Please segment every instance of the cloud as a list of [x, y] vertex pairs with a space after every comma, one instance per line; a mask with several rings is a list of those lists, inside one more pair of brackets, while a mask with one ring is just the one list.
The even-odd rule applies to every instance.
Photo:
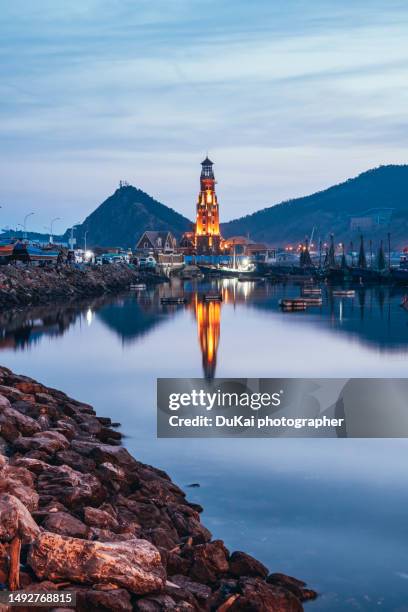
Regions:
[[6, 161], [0, 168], [0, 199], [6, 204], [2, 213], [10, 224], [20, 222], [28, 202], [37, 209], [38, 224], [57, 206], [63, 211], [66, 226], [84, 216], [111, 191], [120, 178], [125, 178], [191, 217], [196, 196], [198, 165], [202, 154], [209, 149], [215, 158], [224, 220], [292, 196], [308, 193], [379, 163], [405, 161], [402, 151], [406, 121], [407, 35], [406, 8], [402, 2], [373, 0], [369, 12], [363, 0], [330, 3], [290, 0], [284, 4], [262, 0], [252, 3], [237, 0], [232, 11], [230, 2], [185, 0], [148, 2], [85, 0], [81, 3], [44, 0], [29, 4], [19, 0], [4, 7], [0, 73], [0, 152]]

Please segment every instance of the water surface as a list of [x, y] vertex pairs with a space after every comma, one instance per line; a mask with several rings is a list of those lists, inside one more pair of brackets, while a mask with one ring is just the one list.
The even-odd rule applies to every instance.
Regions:
[[[300, 287], [224, 281], [210, 288], [206, 283], [163, 286], [139, 295], [127, 295], [107, 301], [102, 299], [73, 305], [31, 309], [0, 315], [0, 335], [1, 363], [94, 405], [99, 413], [121, 421], [127, 447], [139, 459], [165, 469], [181, 487], [199, 481], [200, 489], [187, 489], [190, 498], [206, 507], [202, 521], [233, 550], [240, 549], [254, 554], [272, 570], [299, 576], [323, 594], [318, 600], [306, 606], [311, 610], [407, 610], [408, 560], [406, 508], [408, 504], [407, 444], [405, 440], [313, 439], [198, 439], [184, 440], [156, 439], [155, 378], [204, 376], [265, 377], [405, 377], [408, 360], [408, 313], [399, 307], [403, 291], [386, 288], [359, 289], [354, 298], [333, 298], [330, 291], [323, 286], [323, 306], [303, 313], [281, 313], [277, 303], [282, 296], [298, 296]], [[186, 306], [162, 307], [159, 296], [184, 293], [189, 297]], [[223, 304], [204, 303], [202, 295], [210, 290], [223, 291]]]

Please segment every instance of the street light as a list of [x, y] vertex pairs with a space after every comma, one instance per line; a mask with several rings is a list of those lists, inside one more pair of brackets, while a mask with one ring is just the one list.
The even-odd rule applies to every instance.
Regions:
[[70, 232], [70, 249], [73, 250], [74, 250], [74, 239], [73, 234], [74, 236], [74, 231], [81, 223], [82, 222], [78, 222], [72, 225]]
[[35, 214], [34, 212], [31, 212], [26, 215], [25, 214], [23, 228], [24, 233], [23, 236], [26, 241], [27, 238], [27, 233], [26, 229], [27, 223], [27, 219], [31, 216]]
[[89, 231], [90, 230], [86, 230], [84, 233], [84, 250], [86, 253], [87, 249], [87, 235]]
[[50, 243], [53, 244], [53, 224], [57, 221], [61, 220], [62, 219], [58, 217], [53, 219], [52, 218], [50, 225]]

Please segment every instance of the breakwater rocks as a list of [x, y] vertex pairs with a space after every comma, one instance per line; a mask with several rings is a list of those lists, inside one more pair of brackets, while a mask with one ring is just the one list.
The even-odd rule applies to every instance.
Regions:
[[[214, 539], [200, 521], [201, 507], [187, 500], [183, 491], [171, 481], [165, 472], [135, 460], [121, 444], [121, 435], [108, 418], [98, 417], [92, 407], [74, 400], [62, 393], [0, 367], [0, 582], [4, 588], [32, 591], [76, 591], [77, 611], [132, 611], [154, 612], [163, 610], [186, 611], [244, 611], [297, 612], [303, 609], [302, 602], [317, 596], [303, 582], [281, 574], [271, 574], [263, 564], [243, 552], [229, 552], [222, 541]], [[56, 606], [42, 609], [57, 611]]]
[[12, 265], [0, 267], [0, 308], [43, 304], [58, 300], [71, 300], [79, 298], [98, 296], [108, 293], [114, 293], [128, 288], [130, 284], [139, 281], [139, 272], [125, 264], [110, 264], [112, 265], [78, 267], [67, 265], [45, 268], [30, 266], [17, 267]]

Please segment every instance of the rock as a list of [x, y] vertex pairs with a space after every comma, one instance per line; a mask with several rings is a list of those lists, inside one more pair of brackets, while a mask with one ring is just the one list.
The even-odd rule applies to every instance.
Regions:
[[0, 428], [7, 423], [14, 425], [17, 430], [24, 436], [30, 436], [36, 433], [40, 432], [41, 428], [36, 421], [30, 417], [23, 414], [11, 407], [9, 400], [5, 397], [0, 395]]
[[0, 385], [0, 394], [5, 397], [10, 401], [13, 402], [20, 400], [22, 400], [23, 395], [17, 388], [9, 386], [4, 385]]
[[104, 543], [96, 541], [90, 541], [62, 536], [48, 532], [44, 532], [39, 534], [35, 541], [30, 546], [27, 562], [39, 579], [47, 578], [54, 581], [65, 580], [86, 584], [94, 584], [113, 583], [134, 593], [143, 594], [161, 590], [164, 586], [166, 576], [158, 550], [147, 541], [134, 539], [126, 542]]
[[108, 529], [103, 529], [95, 527], [89, 527], [87, 539], [92, 540], [103, 542], [118, 542], [131, 540], [135, 538], [135, 534], [126, 532], [124, 533], [117, 533], [113, 532]]
[[170, 518], [175, 528], [180, 536], [192, 536], [195, 543], [203, 543], [211, 540], [211, 533], [200, 523], [198, 514], [187, 505], [177, 504], [169, 504], [167, 510]]
[[31, 381], [27, 380], [22, 382], [16, 382], [14, 386], [22, 393], [31, 395], [34, 394], [41, 394], [42, 392], [46, 392], [46, 388], [40, 384], [35, 382], [36, 381]]
[[87, 538], [88, 529], [86, 525], [81, 521], [67, 512], [49, 512], [46, 517], [42, 525], [46, 530], [55, 533], [76, 538]]
[[0, 496], [0, 542], [9, 542], [16, 536], [20, 537], [24, 543], [29, 543], [39, 535], [40, 529], [33, 519], [30, 513], [21, 501], [14, 496], [3, 492]]
[[52, 455], [61, 450], [69, 448], [69, 442], [65, 436], [58, 432], [44, 431], [45, 432], [40, 432], [31, 437], [21, 437], [15, 440], [14, 445], [16, 449], [22, 452], [26, 452], [32, 450], [44, 451], [46, 453]]
[[69, 449], [63, 450], [56, 453], [56, 462], [61, 465], [65, 464], [80, 472], [85, 473], [93, 473], [96, 468], [95, 462], [90, 459], [84, 457], [75, 451]]
[[132, 612], [133, 608], [131, 604], [131, 599], [129, 593], [125, 589], [119, 588], [110, 590], [79, 589], [77, 592], [77, 604], [76, 608], [77, 612], [105, 612], [103, 611], [109, 612], [113, 611], [118, 612]]
[[47, 463], [39, 459], [34, 458], [26, 456], [22, 457], [18, 457], [17, 459], [13, 459], [13, 465], [19, 467], [23, 467], [25, 468], [37, 476], [42, 473], [44, 469], [48, 467]]
[[185, 576], [181, 575], [175, 575], [171, 577], [171, 582], [194, 595], [198, 600], [207, 601], [210, 597], [212, 593], [211, 588], [201, 583], [196, 582]]
[[239, 580], [238, 585], [240, 596], [233, 601], [231, 606], [228, 608], [230, 612], [247, 612], [251, 611], [258, 612], [302, 612], [303, 608], [299, 600], [290, 592], [278, 587], [273, 587], [259, 578], [248, 578], [246, 577]]
[[39, 476], [37, 485], [40, 495], [52, 498], [59, 499], [64, 505], [71, 506], [80, 506], [85, 503], [89, 502], [93, 502], [98, 505], [102, 502], [105, 496], [104, 490], [99, 480], [94, 476], [90, 474], [83, 474], [66, 465], [58, 466], [53, 466], [49, 465]]
[[84, 520], [87, 525], [94, 527], [105, 529], [109, 529], [114, 531], [119, 529], [119, 524], [115, 517], [107, 511], [98, 508], [88, 507], [84, 507]]
[[157, 527], [157, 528], [145, 530], [144, 532], [148, 540], [158, 547], [162, 547], [167, 550], [171, 550], [175, 548], [178, 544], [178, 536], [176, 531], [170, 527], [169, 528]]
[[178, 554], [173, 552], [169, 552], [161, 549], [162, 556], [165, 560], [165, 563], [168, 575], [171, 576], [179, 574], [183, 574], [187, 575], [189, 573], [190, 565], [190, 561], [182, 557]]
[[190, 561], [190, 566], [189, 575], [192, 579], [205, 584], [211, 584], [216, 582], [219, 578], [227, 573], [229, 569], [228, 556], [228, 552], [221, 540], [217, 540], [212, 542], [200, 545], [194, 546], [183, 551], [183, 556]]
[[227, 610], [238, 597], [239, 590], [238, 585], [238, 580], [229, 578], [227, 579], [221, 579], [217, 584], [218, 588], [212, 595], [210, 602], [210, 608], [218, 610], [222, 609]]
[[30, 471], [29, 471], [23, 467], [18, 467], [11, 465], [6, 465], [3, 469], [0, 475], [0, 491], [4, 493], [8, 493], [18, 498], [26, 507], [31, 512], [35, 511], [38, 507], [39, 497], [34, 487], [34, 478]]
[[310, 589], [305, 588], [306, 583], [290, 576], [285, 575], [280, 573], [275, 573], [267, 576], [266, 582], [272, 585], [276, 586], [281, 587], [288, 590], [294, 594], [301, 602], [315, 599], [317, 597], [317, 593]]
[[267, 568], [260, 562], [250, 555], [236, 550], [231, 556], [229, 560], [229, 571], [231, 575], [239, 577], [242, 576], [246, 576], [266, 578], [269, 572]]
[[126, 470], [133, 470], [138, 468], [140, 464], [134, 459], [124, 447], [111, 445], [96, 442], [74, 441], [73, 442], [71, 447], [79, 453], [92, 458], [97, 464], [101, 464], [107, 462], [120, 466]]
[[140, 598], [142, 599], [137, 600], [135, 610], [143, 612], [151, 612], [174, 611], [180, 609], [177, 608], [174, 600], [170, 596], [165, 594]]

